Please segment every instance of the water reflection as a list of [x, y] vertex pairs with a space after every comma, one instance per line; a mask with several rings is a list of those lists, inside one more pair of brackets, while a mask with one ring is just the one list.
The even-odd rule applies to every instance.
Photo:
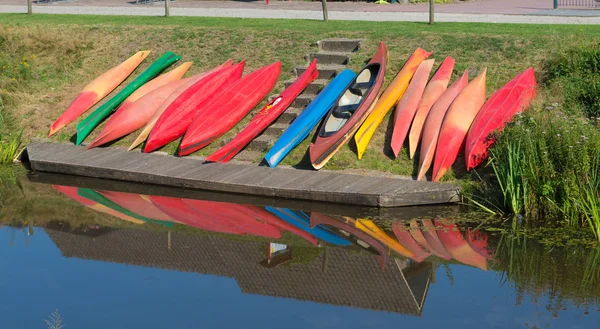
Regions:
[[[235, 283], [244, 295], [260, 295], [417, 316], [422, 316], [426, 303], [431, 305], [430, 319], [454, 303], [482, 303], [481, 298], [490, 298], [484, 304], [493, 309], [498, 303], [489, 283], [482, 287], [476, 284], [490, 278], [520, 306], [544, 305], [546, 311], [557, 317], [568, 309], [577, 309], [593, 317], [581, 323], [599, 324], [598, 307], [600, 296], [600, 250], [549, 250], [522, 236], [494, 235], [465, 224], [453, 223], [451, 214], [437, 217], [413, 219], [408, 215], [392, 219], [388, 216], [368, 216], [365, 210], [320, 211], [293, 207], [283, 202], [232, 203], [220, 198], [207, 199], [187, 197], [182, 193], [156, 193], [151, 186], [118, 186], [114, 189], [104, 182], [58, 185], [65, 177], [54, 177], [46, 181], [66, 199], [102, 214], [102, 224], [86, 221], [87, 215], [69, 216], [39, 224], [63, 257], [203, 274], [235, 279]], [[448, 295], [443, 285], [435, 284], [441, 277], [447, 278], [450, 286], [461, 280], [476, 286], [475, 290], [463, 287]], [[498, 327], [513, 328], [510, 324]], [[41, 177], [31, 177], [39, 182]], [[472, 300], [476, 294], [480, 300]]]

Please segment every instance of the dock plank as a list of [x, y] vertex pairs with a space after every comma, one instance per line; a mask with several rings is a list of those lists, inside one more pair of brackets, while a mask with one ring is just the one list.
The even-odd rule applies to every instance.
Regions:
[[27, 146], [27, 156], [34, 171], [100, 178], [177, 187], [182, 187], [213, 191], [313, 201], [341, 203], [365, 206], [388, 207], [448, 203], [458, 201], [458, 187], [452, 184], [421, 182], [393, 177], [378, 177], [327, 171], [316, 171], [285, 168], [273, 168], [248, 164], [230, 163], [204, 163], [202, 158], [180, 158], [157, 154], [145, 154], [137, 152], [128, 152], [119, 148], [98, 148], [87, 151], [82, 147], [64, 143], [33, 142]]

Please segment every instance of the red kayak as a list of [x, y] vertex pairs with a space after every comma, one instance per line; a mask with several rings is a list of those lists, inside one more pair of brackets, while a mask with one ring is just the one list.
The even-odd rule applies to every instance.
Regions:
[[197, 211], [205, 214], [207, 219], [218, 225], [231, 228], [235, 231], [256, 236], [260, 236], [275, 239], [281, 238], [281, 231], [276, 227], [264, 222], [258, 220], [253, 216], [247, 213], [246, 209], [241, 205], [229, 203], [200, 200], [184, 199], [182, 200], [193, 209]]
[[283, 220], [270, 212], [256, 206], [244, 205], [245, 211], [250, 215], [261, 221], [265, 222], [296, 235], [302, 237], [314, 246], [317, 246], [318, 242], [314, 236], [307, 232]]
[[161, 115], [151, 131], [143, 150], [146, 153], [151, 152], [183, 136], [186, 131], [192, 122], [195, 115], [204, 108], [211, 101], [214, 94], [238, 81], [242, 75], [244, 66], [244, 62], [232, 66], [224, 68], [212, 73], [204, 78], [200, 80], [185, 91], [166, 108], [165, 112]]
[[215, 96], [212, 101], [197, 112], [196, 116], [184, 136], [179, 149], [179, 156], [188, 155], [208, 145], [213, 141], [223, 135], [233, 127], [257, 105], [261, 100], [265, 98], [275, 85], [279, 77], [281, 70], [281, 62], [279, 61], [257, 70], [245, 76]]
[[473, 169], [487, 159], [488, 155], [488, 148], [493, 145], [494, 141], [490, 136], [494, 131], [501, 131], [507, 122], [511, 121], [512, 117], [529, 106], [535, 95], [536, 87], [536, 81], [533, 68], [530, 68], [521, 73], [503, 87], [495, 92], [488, 100], [481, 109], [475, 118], [468, 133], [465, 148], [465, 154], [467, 170]]
[[472, 249], [484, 257], [488, 259], [494, 259], [494, 252], [489, 248], [488, 243], [488, 236], [487, 234], [475, 229], [467, 229], [466, 235], [467, 237], [467, 242]]
[[387, 247], [378, 240], [361, 230], [356, 228], [354, 220], [347, 217], [343, 218], [348, 222], [342, 222], [331, 217], [320, 213], [312, 212], [310, 218], [310, 226], [313, 228], [318, 225], [325, 225], [337, 228], [350, 234], [367, 244], [379, 253], [377, 257], [380, 267], [383, 269], [388, 260], [388, 256]]
[[209, 162], [228, 162], [250, 142], [264, 130], [286, 110], [294, 100], [318, 75], [316, 63], [316, 59], [314, 59], [308, 68], [294, 82], [277, 97], [272, 100], [257, 113], [246, 127], [235, 136], [231, 141], [209, 156], [205, 160]]
[[441, 241], [436, 231], [436, 228], [433, 223], [430, 219], [422, 219], [423, 228], [421, 231], [424, 237], [427, 242], [429, 249], [433, 254], [446, 260], [450, 260], [452, 257], [448, 252]]

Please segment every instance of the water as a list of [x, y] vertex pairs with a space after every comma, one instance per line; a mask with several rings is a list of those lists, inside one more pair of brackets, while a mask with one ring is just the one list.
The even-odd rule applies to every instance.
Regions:
[[[342, 207], [212, 194], [54, 175], [32, 175], [28, 178], [18, 177], [2, 189], [0, 218], [7, 226], [0, 226], [0, 279], [2, 328], [49, 328], [45, 322], [56, 309], [68, 328], [305, 328], [600, 328], [600, 250], [588, 250], [579, 246], [549, 249], [528, 238], [497, 234], [466, 224], [455, 224], [447, 219], [458, 211], [454, 208], [376, 210], [346, 206]], [[439, 254], [425, 259], [411, 253], [418, 244], [421, 234], [429, 251]], [[443, 220], [410, 220], [417, 217], [433, 218], [435, 214]], [[426, 229], [429, 222], [436, 226], [435, 231]]]

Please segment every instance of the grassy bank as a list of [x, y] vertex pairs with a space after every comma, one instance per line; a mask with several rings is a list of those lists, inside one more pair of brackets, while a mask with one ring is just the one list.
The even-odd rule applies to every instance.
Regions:
[[[539, 69], [542, 61], [550, 56], [548, 49], [565, 48], [592, 44], [600, 29], [595, 27], [496, 25], [480, 24], [440, 24], [432, 27], [417, 23], [335, 22], [326, 23], [297, 20], [262, 20], [173, 17], [175, 18], [47, 15], [14, 15], [2, 15], [0, 30], [1, 49], [15, 66], [27, 59], [27, 67], [14, 79], [4, 78], [2, 99], [11, 123], [6, 129], [14, 134], [23, 129], [24, 143], [35, 136], [45, 136], [50, 123], [62, 112], [77, 93], [91, 79], [140, 49], [150, 49], [154, 52], [141, 69], [166, 50], [172, 50], [195, 63], [190, 73], [197, 73], [219, 64], [229, 58], [236, 60], [247, 59], [247, 71], [280, 59], [283, 64], [283, 73], [275, 92], [283, 89], [283, 81], [293, 77], [291, 71], [294, 67], [305, 63], [304, 54], [315, 50], [314, 41], [329, 37], [364, 38], [363, 49], [352, 59], [351, 68], [359, 69], [376, 48], [380, 40], [386, 42], [390, 49], [390, 68], [386, 74], [390, 80], [417, 46], [434, 52], [438, 64], [447, 55], [457, 58], [456, 73], [468, 68], [473, 76], [484, 67], [488, 67], [488, 93], [492, 92], [529, 65]], [[405, 175], [415, 175], [415, 162], [408, 160], [405, 149], [398, 159], [392, 160], [385, 142], [391, 132], [386, 120], [378, 130], [362, 161], [357, 160], [352, 145], [346, 147], [328, 164], [327, 169], [353, 168], [384, 171]], [[296, 164], [303, 160], [308, 140], [285, 159], [285, 164]], [[455, 167], [457, 173], [446, 176], [448, 180], [465, 177], [461, 159]], [[73, 123], [55, 139], [63, 141], [69, 140], [74, 132]], [[216, 142], [198, 154], [207, 154], [213, 151], [220, 143]], [[117, 145], [128, 145], [135, 136], [129, 136], [118, 142]], [[246, 121], [220, 140], [228, 138], [241, 128]], [[170, 145], [164, 150], [173, 152], [175, 145]], [[88, 140], [92, 139], [99, 132], [97, 128]], [[540, 102], [546, 101], [543, 91]]]

